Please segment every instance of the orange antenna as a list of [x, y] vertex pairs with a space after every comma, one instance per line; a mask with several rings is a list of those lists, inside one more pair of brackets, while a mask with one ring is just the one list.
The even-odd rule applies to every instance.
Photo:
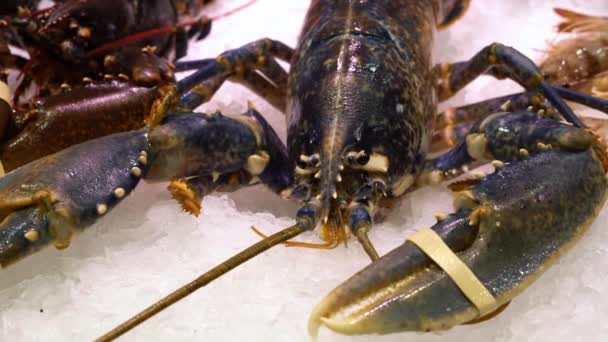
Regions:
[[[296, 247], [316, 249], [335, 249], [343, 240], [346, 244], [347, 238], [345, 228], [343, 224], [338, 225], [334, 219], [333, 219], [323, 224], [321, 228], [321, 239], [326, 242], [314, 243], [298, 241], [286, 241], [281, 243], [287, 247]], [[252, 225], [251, 229], [254, 233], [264, 239], [269, 237]]]
[[[287, 241], [280, 243], [287, 247], [298, 247], [316, 249], [332, 249], [336, 248], [341, 240], [338, 233], [335, 230], [331, 229], [329, 233], [329, 237], [326, 242], [318, 243], [313, 243], [297, 241]], [[269, 238], [268, 236], [253, 226], [249, 228], [257, 235], [263, 239]]]

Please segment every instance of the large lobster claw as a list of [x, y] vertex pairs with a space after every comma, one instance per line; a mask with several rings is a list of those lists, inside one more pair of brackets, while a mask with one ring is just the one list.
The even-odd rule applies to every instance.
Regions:
[[152, 181], [174, 181], [169, 188], [173, 196], [186, 208], [196, 207], [202, 196], [222, 186], [229, 189], [261, 182], [278, 192], [291, 182], [289, 174], [285, 172], [287, 154], [285, 147], [265, 120], [251, 107], [241, 115], [230, 117], [221, 114], [173, 113], [165, 118], [160, 125], [136, 131], [114, 134], [76, 145], [18, 168], [0, 178], [0, 266], [5, 266], [53, 242], [58, 249], [67, 247], [73, 234], [82, 231], [108, 212], [132, 191], [142, 178]]
[[0, 227], [0, 266], [4, 267], [54, 241], [56, 248], [68, 247], [71, 235], [90, 225], [115, 205], [136, 186], [147, 167], [145, 157], [149, 151], [145, 130], [135, 132], [120, 133], [79, 145], [23, 166], [0, 178], [0, 219], [3, 220]]
[[[455, 203], [457, 211], [435, 225], [431, 228], [458, 257], [494, 298], [493, 309], [498, 309], [527, 287], [535, 280], [586, 231], [605, 201], [607, 183], [604, 151], [598, 146], [586, 150], [575, 152], [549, 150], [512, 163], [483, 178], [476, 184], [457, 193]], [[480, 311], [445, 271], [436, 264], [414, 243], [408, 241], [367, 267], [332, 291], [315, 309], [309, 321], [310, 334], [314, 336], [322, 324], [340, 333], [351, 334], [389, 333], [399, 331], [424, 331], [445, 329], [480, 318]]]

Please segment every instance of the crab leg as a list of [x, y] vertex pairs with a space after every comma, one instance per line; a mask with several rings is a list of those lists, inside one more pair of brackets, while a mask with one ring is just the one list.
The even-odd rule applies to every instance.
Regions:
[[[589, 226], [601, 208], [606, 198], [606, 157], [604, 148], [593, 139], [588, 139], [586, 144], [572, 137], [590, 135], [581, 129], [568, 127], [581, 133], [566, 130], [553, 120], [554, 125], [533, 127], [529, 136], [527, 130], [515, 131], [513, 143], [518, 143], [533, 139], [540, 130], [548, 140], [567, 141], [558, 148], [544, 150], [525, 157], [519, 156], [512, 162], [464, 188], [456, 194], [455, 205], [456, 212], [441, 220], [431, 228], [465, 266], [464, 270], [473, 274], [471, 282], [479, 281], [493, 299], [490, 309], [478, 307], [446, 272], [427, 256], [418, 245], [408, 241], [367, 267], [334, 290], [318, 305], [311, 316], [309, 325], [310, 333], [314, 336], [322, 324], [336, 331], [347, 334], [387, 333], [408, 330], [426, 331], [444, 329], [473, 320], [506, 303], [526, 288], [579, 239]], [[509, 148], [494, 150], [505, 157], [512, 155]]]

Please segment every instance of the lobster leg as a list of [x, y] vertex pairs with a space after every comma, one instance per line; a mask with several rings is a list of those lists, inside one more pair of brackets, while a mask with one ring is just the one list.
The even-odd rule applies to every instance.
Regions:
[[[442, 129], [463, 124], [470, 124], [488, 113], [503, 107], [512, 111], [527, 109], [532, 106], [536, 111], [542, 110], [555, 116], [555, 109], [541, 96], [536, 92], [523, 92], [499, 97], [447, 110], [437, 115], [435, 129]], [[608, 114], [608, 100], [596, 97], [567, 88], [559, 86], [552, 86], [557, 94], [564, 99], [572, 101]]]
[[556, 85], [555, 90], [562, 98], [573, 101], [598, 110], [603, 112], [608, 113], [608, 99], [605, 99], [592, 96], [577, 92], [577, 91], [563, 87], [557, 86]]
[[175, 69], [176, 72], [180, 72], [194, 70], [203, 68], [213, 63], [215, 59], [213, 58], [208, 58], [206, 59], [186, 61], [178, 61], [174, 63]]
[[[408, 241], [370, 265], [335, 289], [318, 305], [311, 316], [309, 326], [311, 334], [315, 335], [321, 324], [341, 333], [352, 334], [387, 333], [406, 330], [426, 331], [444, 329], [473, 320], [502, 306], [526, 288], [535, 280], [582, 236], [601, 208], [606, 198], [607, 181], [605, 176], [607, 167], [605, 149], [592, 138], [584, 145], [575, 136], [590, 136], [585, 130], [566, 125], [571, 131], [552, 120], [545, 125], [539, 122], [529, 130], [513, 131], [513, 141], [533, 141], [539, 132], [549, 141], [558, 141], [560, 148], [545, 150], [524, 158], [516, 157], [514, 161], [468, 186], [457, 194], [455, 202], [456, 212], [444, 218], [431, 228], [449, 249], [443, 256], [455, 253], [456, 259], [465, 264], [463, 270], [473, 275], [465, 281], [457, 284], [435, 260], [428, 257], [415, 235], [414, 242]], [[469, 296], [465, 286], [477, 282], [491, 298], [489, 306], [483, 306]], [[526, 117], [527, 113], [513, 113], [511, 118], [501, 116], [485, 126], [499, 125], [501, 121], [511, 121], [515, 128]], [[507, 150], [498, 149], [496, 153], [500, 153], [507, 157], [513, 155]], [[509, 138], [496, 135], [497, 141]]]
[[[264, 61], [265, 65], [260, 66], [253, 70], [236, 75], [229, 79], [245, 86], [267, 101], [276, 108], [284, 112], [287, 84], [287, 74], [274, 59], [267, 59]], [[209, 66], [216, 60], [212, 59], [204, 59], [202, 60], [179, 62], [175, 64], [176, 71], [184, 71], [194, 69], [201, 69]], [[207, 93], [214, 93], [227, 78], [224, 74], [219, 74], [201, 83], [206, 88], [211, 90]], [[274, 78], [269, 75], [276, 75]]]
[[[275, 78], [270, 81], [264, 77], [270, 73], [263, 72], [264, 76], [261, 75], [255, 72], [250, 72], [243, 75], [243, 79], [234, 79], [235, 82], [240, 83], [257, 94], [259, 96], [264, 99], [274, 107], [284, 113], [286, 109], [287, 88], [287, 74], [281, 69], [285, 77]], [[272, 61], [279, 69], [280, 67], [277, 62]]]
[[468, 61], [451, 64], [440, 64], [436, 69], [438, 80], [436, 88], [440, 100], [446, 99], [482, 74], [487, 73], [500, 79], [509, 78], [519, 83], [527, 90], [540, 92], [557, 110], [566, 120], [579, 127], [583, 127], [583, 124], [574, 113], [563, 101], [555, 91], [555, 87], [544, 81], [542, 74], [533, 62], [515, 49], [498, 43], [493, 43], [480, 51]]
[[212, 20], [206, 17], [202, 17], [193, 25], [187, 30], [182, 26], [177, 26], [175, 34], [175, 54], [174, 61], [183, 58], [187, 53], [188, 45], [190, 39], [194, 39], [197, 41], [201, 40], [205, 38], [210, 34], [212, 26]]
[[210, 175], [187, 178], [173, 179], [168, 187], [168, 189], [172, 196], [181, 206], [183, 210], [197, 217], [200, 215], [201, 207], [201, 203], [204, 196], [215, 191], [230, 192], [239, 189], [240, 187], [256, 183], [256, 179], [252, 178], [249, 174], [241, 172], [236, 172], [223, 175]]
[[[214, 60], [204, 60], [199, 62], [202, 68], [194, 74], [190, 76], [188, 81], [183, 80], [178, 83], [178, 91], [183, 87], [190, 89], [181, 99], [179, 107], [194, 108], [209, 100], [224, 81], [231, 79], [244, 84], [263, 97], [279, 110], [284, 110], [287, 85], [287, 74], [274, 59], [277, 58], [288, 62], [293, 54], [293, 50], [280, 42], [268, 39], [263, 39], [246, 45], [242, 47], [224, 52]], [[203, 82], [214, 85], [210, 88], [205, 86]]]

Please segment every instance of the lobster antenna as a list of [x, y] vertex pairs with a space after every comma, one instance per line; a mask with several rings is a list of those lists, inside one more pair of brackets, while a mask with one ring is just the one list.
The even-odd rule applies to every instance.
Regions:
[[203, 16], [197, 19], [180, 23], [173, 26], [152, 29], [132, 34], [117, 40], [101, 46], [88, 52], [85, 56], [89, 57], [95, 57], [116, 49], [125, 45], [163, 34], [174, 33], [178, 27], [190, 27], [200, 22], [215, 21], [222, 18], [227, 17], [254, 4], [258, 0], [252, 0], [226, 12], [210, 16]]
[[356, 236], [358, 240], [362, 246], [364, 250], [368, 255], [372, 261], [372, 262], [380, 258], [375, 248], [368, 237], [366, 229], [358, 229], [356, 232]]
[[142, 311], [96, 340], [96, 342], [102, 342], [111, 341], [119, 337], [166, 308], [184, 298], [202, 287], [263, 252], [308, 230], [310, 228], [303, 224], [296, 224], [296, 225], [286, 228], [258, 242], [220, 264], [197, 278], [191, 282], [181, 287], [149, 307]]
[[202, 21], [210, 20], [208, 17], [204, 16], [199, 19], [177, 24], [177, 25], [167, 27], [157, 28], [135, 33], [109, 43], [105, 44], [86, 53], [86, 57], [96, 57], [120, 47], [146, 39], [158, 36], [164, 34], [174, 33], [178, 27], [188, 27]]

